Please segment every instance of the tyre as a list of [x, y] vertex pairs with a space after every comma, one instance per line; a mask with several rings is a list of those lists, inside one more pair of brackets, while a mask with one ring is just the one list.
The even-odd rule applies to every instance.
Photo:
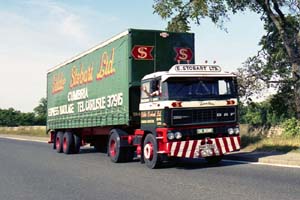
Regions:
[[143, 145], [143, 155], [146, 166], [150, 168], [151, 169], [157, 168], [159, 167], [161, 163], [160, 158], [157, 152], [158, 147], [157, 142], [157, 141], [154, 135], [150, 134], [149, 134], [147, 135], [146, 136]]
[[58, 133], [57, 131], [55, 142], [56, 150], [58, 153], [62, 153], [63, 151], [63, 141], [64, 133], [60, 131]]
[[73, 152], [74, 154], [78, 154], [80, 151], [81, 144], [82, 140], [81, 142], [81, 137], [79, 135], [75, 134], [73, 134], [74, 140], [74, 147]]
[[57, 133], [55, 131], [53, 134], [53, 148], [55, 151], [56, 147], [56, 137]]
[[214, 156], [210, 157], [206, 157], [205, 160], [210, 164], [218, 164], [220, 161], [221, 163], [221, 161], [223, 158], [223, 156]]
[[69, 154], [73, 153], [74, 145], [74, 141], [73, 134], [70, 132], [65, 132], [63, 138], [63, 151], [65, 154]]
[[108, 144], [108, 154], [112, 162], [117, 163], [121, 162], [125, 162], [126, 160], [126, 153], [128, 152], [124, 150], [126, 149], [121, 148], [120, 136], [116, 130], [112, 130], [111, 133]]

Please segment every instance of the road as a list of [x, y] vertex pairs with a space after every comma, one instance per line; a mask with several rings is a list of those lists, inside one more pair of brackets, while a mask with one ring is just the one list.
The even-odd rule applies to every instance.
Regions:
[[277, 200], [300, 199], [300, 169], [224, 162], [217, 166], [210, 166], [201, 160], [196, 162], [188, 160], [183, 161], [175, 167], [151, 170], [137, 162], [117, 164], [111, 163], [108, 157], [102, 153], [96, 153], [89, 149], [83, 150], [81, 154], [73, 155], [57, 154], [48, 144], [42, 143], [10, 140], [0, 138], [0, 200], [97, 200], [140, 200], [145, 199], [150, 200], [154, 199], [161, 200], [202, 200], [227, 200], [231, 199], [244, 200]]

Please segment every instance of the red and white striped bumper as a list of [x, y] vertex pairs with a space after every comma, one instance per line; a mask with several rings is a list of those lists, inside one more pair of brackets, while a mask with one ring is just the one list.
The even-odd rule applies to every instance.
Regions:
[[190, 158], [194, 158], [205, 157], [201, 152], [204, 148], [209, 149], [213, 152], [211, 156], [216, 156], [225, 154], [231, 152], [240, 150], [240, 137], [238, 136], [234, 136], [232, 137], [212, 138], [208, 138], [201, 140], [178, 141], [174, 142], [170, 142], [168, 145], [170, 156], [177, 157]]

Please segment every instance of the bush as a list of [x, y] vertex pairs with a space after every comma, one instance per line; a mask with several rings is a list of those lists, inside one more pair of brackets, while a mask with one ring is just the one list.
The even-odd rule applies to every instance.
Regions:
[[281, 125], [284, 130], [283, 135], [287, 137], [291, 137], [300, 136], [300, 121], [295, 118], [290, 118], [292, 119], [288, 119], [283, 122], [282, 125]]

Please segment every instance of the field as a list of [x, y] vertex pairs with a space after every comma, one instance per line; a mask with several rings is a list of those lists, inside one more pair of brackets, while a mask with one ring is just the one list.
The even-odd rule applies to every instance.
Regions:
[[21, 126], [17, 127], [0, 127], [0, 134], [15, 135], [24, 135], [28, 136], [43, 137], [48, 137], [48, 135], [46, 133], [46, 127], [44, 126]]
[[245, 151], [277, 151], [286, 153], [289, 152], [299, 152], [300, 154], [300, 138], [299, 136], [293, 137], [288, 137], [284, 134], [284, 130], [282, 128], [278, 127], [272, 127], [268, 129], [257, 128], [255, 129], [252, 128], [247, 125], [240, 125], [241, 133], [241, 141], [242, 149]]

